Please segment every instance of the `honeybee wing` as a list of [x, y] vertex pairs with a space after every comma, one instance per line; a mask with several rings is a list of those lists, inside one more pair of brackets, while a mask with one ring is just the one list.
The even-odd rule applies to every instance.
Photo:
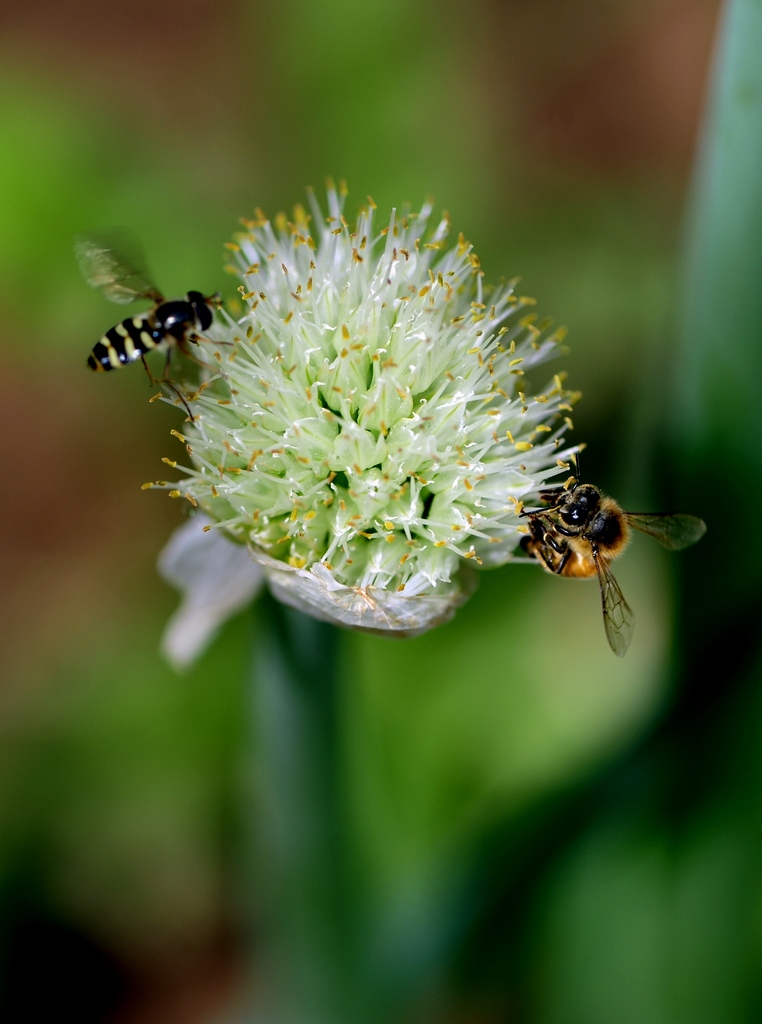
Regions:
[[706, 525], [702, 519], [688, 514], [668, 514], [626, 513], [627, 521], [636, 529], [653, 537], [669, 550], [681, 550], [697, 542], [706, 531]]
[[594, 547], [593, 555], [599, 583], [605, 631], [609, 645], [616, 656], [620, 658], [624, 656], [631, 642], [635, 623], [635, 616], [625, 599], [620, 588], [607, 563]]
[[157, 303], [163, 301], [163, 297], [154, 284], [146, 267], [146, 261], [140, 244], [125, 229], [114, 229], [108, 232], [77, 237], [75, 244], [75, 252], [83, 275], [90, 286], [100, 291], [110, 300], [119, 304], [125, 304], [138, 299], [148, 299]]

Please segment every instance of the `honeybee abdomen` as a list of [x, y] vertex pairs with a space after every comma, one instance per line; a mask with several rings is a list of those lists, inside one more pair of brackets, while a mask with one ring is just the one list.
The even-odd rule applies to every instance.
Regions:
[[88, 365], [92, 370], [102, 372], [117, 369], [138, 359], [147, 351], [154, 348], [161, 343], [164, 337], [164, 332], [152, 326], [148, 319], [140, 317], [126, 319], [113, 327], [96, 343], [87, 361]]
[[597, 571], [594, 559], [588, 545], [583, 546], [583, 542], [577, 540], [577, 544], [572, 547], [572, 551], [563, 568], [560, 575], [570, 578], [588, 578], [595, 575]]

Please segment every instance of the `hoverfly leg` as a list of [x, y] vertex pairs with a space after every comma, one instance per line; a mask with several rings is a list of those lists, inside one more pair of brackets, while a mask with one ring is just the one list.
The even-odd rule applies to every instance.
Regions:
[[195, 334], [192, 339], [196, 345], [202, 340], [210, 344], [217, 346], [230, 347], [230, 348], [234, 347], [235, 343], [234, 341], [224, 340], [219, 339], [215, 340], [210, 339], [202, 335]]
[[187, 401], [175, 384], [167, 376], [171, 360], [171, 349], [168, 349], [166, 356], [163, 377], [158, 379], [154, 377], [147, 363], [144, 355], [141, 355], [141, 361], [148, 376], [151, 386], [158, 385], [165, 385], [173, 391], [186, 410], [190, 421], [194, 423], [194, 418], [189, 405]]
[[164, 377], [160, 382], [160, 383], [167, 386], [172, 391], [173, 391], [187, 412], [189, 420], [192, 423], [196, 421], [186, 398], [174, 383], [174, 382]]
[[[210, 370], [210, 365], [197, 355], [189, 350], [186, 343], [191, 342], [197, 346], [202, 339], [199, 335], [193, 334], [185, 337], [178, 341], [177, 346], [186, 358], [190, 360], [200, 367], [205, 370]], [[221, 344], [219, 341], [214, 344]]]
[[158, 381], [154, 377], [149, 367], [145, 358], [145, 355], [141, 354], [140, 358], [149, 380], [149, 384], [152, 388]]

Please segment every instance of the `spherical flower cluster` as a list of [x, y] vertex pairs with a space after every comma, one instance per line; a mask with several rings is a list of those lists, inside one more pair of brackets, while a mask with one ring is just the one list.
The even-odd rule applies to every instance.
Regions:
[[201, 366], [200, 381], [178, 383], [193, 418], [178, 434], [191, 456], [185, 479], [171, 490], [208, 516], [206, 525], [245, 545], [278, 596], [318, 616], [362, 628], [418, 632], [448, 618], [474, 587], [470, 567], [493, 567], [511, 560], [523, 533], [520, 512], [554, 476], [567, 472], [570, 449], [561, 447], [573, 399], [558, 374], [533, 384], [535, 368], [557, 354], [564, 333], [536, 316], [533, 299], [517, 295], [514, 282], [486, 288], [478, 257], [463, 236], [449, 244], [449, 218], [433, 222], [430, 203], [416, 213], [395, 211], [379, 230], [372, 199], [351, 226], [343, 214], [345, 191], [329, 187], [327, 217], [310, 192], [310, 213], [298, 206], [291, 220], [280, 214], [272, 224], [260, 211], [229, 246], [246, 312], [238, 321], [223, 312], [193, 352]]

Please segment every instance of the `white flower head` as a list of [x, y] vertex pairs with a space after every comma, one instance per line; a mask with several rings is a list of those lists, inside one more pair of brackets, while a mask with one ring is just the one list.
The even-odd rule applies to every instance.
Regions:
[[394, 211], [379, 229], [371, 199], [352, 227], [343, 216], [345, 190], [328, 186], [328, 216], [309, 193], [311, 216], [301, 207], [271, 223], [260, 211], [230, 246], [246, 312], [238, 322], [223, 312], [193, 352], [202, 366], [200, 383], [179, 383], [194, 418], [181, 433], [191, 459], [184, 482], [170, 486], [210, 517], [206, 529], [222, 530], [259, 564], [277, 597], [316, 616], [359, 628], [414, 634], [448, 619], [473, 590], [473, 567], [494, 567], [510, 560], [524, 532], [519, 513], [554, 476], [568, 472], [571, 449], [562, 447], [572, 400], [559, 375], [541, 378], [542, 390], [535, 390], [535, 368], [557, 354], [563, 333], [535, 316], [534, 300], [516, 295], [514, 282], [486, 288], [477, 256], [462, 235], [449, 243], [449, 218], [433, 221], [430, 203], [416, 213]]

